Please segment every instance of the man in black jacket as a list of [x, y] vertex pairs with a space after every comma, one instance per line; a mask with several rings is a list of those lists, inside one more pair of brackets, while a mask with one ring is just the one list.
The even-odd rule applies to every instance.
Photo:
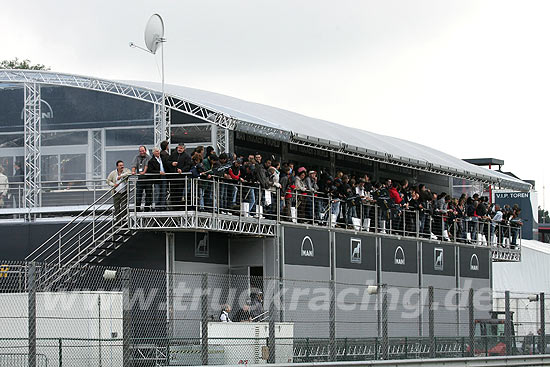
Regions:
[[[172, 153], [168, 159], [168, 163], [170, 167], [171, 172], [181, 174], [189, 172], [191, 168], [191, 157], [186, 153], [184, 143], [179, 143], [176, 149]], [[172, 175], [170, 187], [171, 206], [176, 210], [183, 204], [182, 200], [184, 193], [185, 184], [183, 180], [185, 176], [176, 175]]]
[[153, 157], [149, 160], [148, 165], [148, 173], [153, 175], [149, 176], [153, 181], [153, 188], [154, 196], [155, 210], [165, 210], [166, 206], [166, 189], [167, 185], [166, 176], [166, 168], [168, 167], [168, 163], [165, 159], [161, 157], [161, 153], [159, 148], [155, 147], [153, 150]]

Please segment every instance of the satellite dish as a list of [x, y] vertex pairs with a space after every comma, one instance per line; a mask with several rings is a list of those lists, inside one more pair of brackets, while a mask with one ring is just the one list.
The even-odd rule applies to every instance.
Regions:
[[162, 19], [159, 14], [153, 14], [148, 21], [145, 30], [145, 43], [147, 48], [151, 53], [155, 54], [157, 50], [160, 43], [164, 41], [164, 24]]

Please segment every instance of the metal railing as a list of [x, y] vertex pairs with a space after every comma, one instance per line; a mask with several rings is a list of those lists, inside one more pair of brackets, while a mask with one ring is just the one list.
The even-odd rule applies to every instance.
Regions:
[[25, 208], [24, 201], [24, 182], [10, 182], [7, 194], [4, 198], [3, 203], [0, 207], [0, 215], [15, 218], [23, 218], [30, 210], [37, 215], [49, 216], [81, 211], [88, 206], [92, 204], [109, 190], [105, 180], [73, 180], [69, 181], [45, 181], [41, 183], [41, 190], [39, 196], [39, 207], [33, 208]]
[[137, 218], [139, 212], [157, 212], [172, 211], [199, 214], [216, 219], [223, 218], [244, 220], [272, 220], [278, 223], [293, 223], [407, 237], [489, 246], [497, 250], [512, 250], [503, 252], [518, 253], [521, 246], [521, 227], [508, 223], [497, 223], [488, 218], [470, 217], [460, 217], [450, 212], [440, 212], [432, 210], [412, 210], [392, 205], [389, 201], [382, 203], [360, 198], [356, 196], [348, 198], [335, 197], [330, 194], [292, 191], [283, 193], [276, 187], [266, 189], [257, 184], [230, 181], [213, 177], [209, 179], [193, 178], [188, 175], [174, 175], [156, 179], [146, 175], [130, 178], [130, 215]]
[[48, 267], [43, 271], [38, 279], [39, 283], [44, 286], [54, 286], [61, 275], [82, 264], [100, 263], [111, 253], [122, 245], [134, 234], [127, 226], [128, 210], [127, 200], [129, 193], [129, 187], [125, 179], [125, 188], [118, 193], [108, 190], [78, 215], [65, 225], [25, 258], [26, 261], [47, 263]]

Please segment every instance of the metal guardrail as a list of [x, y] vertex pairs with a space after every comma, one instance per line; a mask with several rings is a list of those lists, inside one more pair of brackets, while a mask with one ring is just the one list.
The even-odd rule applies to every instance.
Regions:
[[288, 367], [292, 366], [309, 367], [358, 367], [381, 366], [400, 366], [417, 367], [432, 366], [463, 367], [474, 367], [489, 366], [496, 367], [515, 366], [519, 367], [534, 366], [546, 366], [550, 365], [550, 355], [538, 355], [536, 356], [519, 356], [497, 357], [475, 358], [457, 358], [429, 359], [378, 361], [331, 362], [318, 362], [310, 363], [288, 364], [284, 363], [278, 364], [257, 364], [258, 367]]
[[208, 180], [181, 175], [173, 175], [166, 178], [152, 178], [148, 176], [131, 176], [129, 182], [129, 218], [131, 227], [138, 230], [154, 229], [177, 230], [183, 228], [269, 235], [275, 235], [275, 230], [262, 228], [262, 224], [268, 225], [290, 223], [329, 228], [335, 228], [386, 235], [444, 241], [492, 247], [494, 261], [520, 261], [521, 227], [493, 222], [489, 219], [474, 217], [459, 217], [451, 212], [412, 210], [391, 205], [389, 201], [385, 204], [355, 196], [346, 199], [328, 194], [292, 191], [283, 193], [279, 188], [264, 189], [260, 185], [213, 178]]

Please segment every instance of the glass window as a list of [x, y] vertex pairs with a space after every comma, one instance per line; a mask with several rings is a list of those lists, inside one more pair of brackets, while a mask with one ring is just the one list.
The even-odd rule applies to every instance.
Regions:
[[41, 158], [41, 178], [43, 182], [48, 182], [52, 181], [57, 182], [59, 178], [58, 163], [58, 155], [43, 155]]
[[122, 129], [106, 130], [106, 146], [123, 146], [132, 145], [136, 146], [136, 150], [139, 145], [147, 145], [151, 146], [154, 141], [154, 133], [152, 128], [138, 128], [134, 129]]
[[2, 89], [0, 89], [0, 131], [23, 131], [23, 122], [22, 115], [24, 104], [24, 92], [21, 84], [15, 84], [11, 85], [6, 83], [2, 83]]
[[60, 167], [61, 181], [65, 181], [86, 180], [86, 158], [85, 154], [61, 154], [60, 157]]
[[131, 165], [133, 160], [138, 154], [138, 148], [126, 151], [106, 151], [106, 162], [105, 171], [106, 177], [112, 171], [116, 168], [116, 162], [119, 160], [123, 160], [125, 168], [131, 169]]
[[205, 143], [211, 141], [211, 125], [203, 125], [195, 126], [192, 125], [188, 126], [171, 126], [171, 144], [186, 143]]
[[71, 132], [46, 132], [42, 133], [41, 138], [41, 144], [44, 146], [71, 145], [88, 145], [88, 131], [73, 131]]
[[21, 147], [25, 146], [24, 145], [24, 135], [22, 134], [2, 134], [4, 135], [0, 135], [0, 148]]

